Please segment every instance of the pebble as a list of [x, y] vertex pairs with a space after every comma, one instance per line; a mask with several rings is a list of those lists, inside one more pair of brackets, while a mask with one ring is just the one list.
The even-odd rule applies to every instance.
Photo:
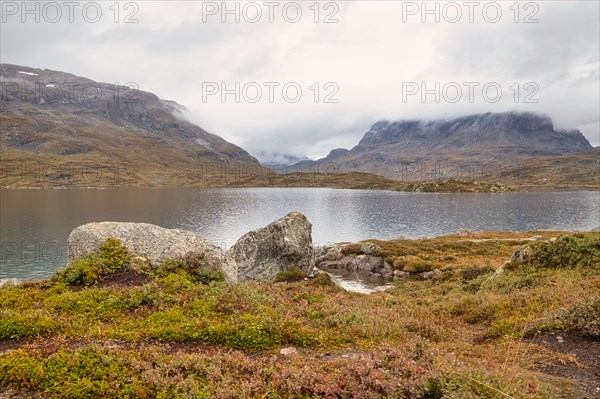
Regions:
[[286, 356], [288, 356], [298, 354], [298, 350], [295, 348], [291, 347], [288, 347], [280, 349], [280, 354]]

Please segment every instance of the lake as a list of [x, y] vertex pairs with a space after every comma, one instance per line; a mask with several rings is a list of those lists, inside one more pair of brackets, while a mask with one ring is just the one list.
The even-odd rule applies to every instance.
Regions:
[[0, 278], [36, 279], [47, 277], [66, 264], [66, 239], [73, 228], [88, 222], [111, 221], [146, 222], [169, 228], [180, 228], [198, 232], [225, 249], [249, 230], [266, 225], [292, 211], [299, 211], [305, 214], [313, 225], [313, 242], [320, 244], [376, 238], [387, 239], [403, 236], [412, 237], [434, 236], [453, 233], [460, 229], [522, 231], [538, 229], [587, 230], [600, 226], [600, 192], [575, 192], [485, 193], [410, 193], [385, 191], [289, 188], [208, 189], [201, 188], [139, 189], [79, 190], [0, 190], [0, 233], [1, 241]]

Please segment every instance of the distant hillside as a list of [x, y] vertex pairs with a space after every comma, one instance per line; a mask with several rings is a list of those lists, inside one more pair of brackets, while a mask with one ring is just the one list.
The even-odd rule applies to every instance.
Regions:
[[[303, 161], [297, 164], [301, 170], [311, 169], [318, 164], [334, 164], [339, 171], [356, 171], [374, 173], [393, 179], [424, 180], [423, 172], [417, 168], [418, 164], [429, 173], [437, 164], [448, 171], [450, 178], [465, 178], [465, 169], [482, 168], [487, 164], [506, 165], [527, 160], [533, 157], [559, 155], [592, 150], [592, 146], [579, 130], [555, 130], [550, 117], [529, 113], [506, 112], [508, 113], [488, 113], [443, 120], [429, 121], [414, 120], [393, 122], [385, 121], [376, 122], [353, 149], [334, 149], [327, 157], [317, 161]], [[462, 168], [462, 177], [457, 171]]]
[[151, 93], [94, 81], [67, 73], [5, 64], [0, 64], [0, 79], [2, 86], [0, 109], [1, 124], [0, 137], [2, 167], [0, 186], [105, 186], [132, 185], [152, 186], [175, 185], [217, 185], [219, 179], [229, 177], [248, 169], [255, 173], [264, 169], [256, 159], [239, 147], [189, 122], [183, 117], [184, 107], [172, 101], [163, 100]]
[[500, 179], [503, 183], [541, 189], [548, 188], [566, 189], [573, 188], [595, 190], [600, 190], [600, 148], [597, 147], [590, 151], [556, 156], [533, 157], [514, 165], [505, 167], [503, 171], [504, 178]]
[[370, 189], [404, 191], [447, 192], [497, 192], [559, 189], [600, 190], [600, 147], [590, 151], [571, 154], [529, 158], [520, 162], [489, 169], [488, 179], [482, 179], [478, 176], [465, 176], [461, 179], [447, 178], [433, 173], [420, 180], [389, 179], [376, 174], [361, 172], [351, 172], [327, 171], [327, 165], [316, 174], [316, 168], [311, 172], [299, 173], [288, 167], [289, 172], [278, 175], [273, 174], [262, 178], [251, 177], [237, 181], [235, 186], [252, 187], [324, 187], [354, 189]]

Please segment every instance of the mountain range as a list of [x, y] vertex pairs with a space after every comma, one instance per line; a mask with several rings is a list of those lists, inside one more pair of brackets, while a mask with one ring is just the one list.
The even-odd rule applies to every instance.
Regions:
[[[507, 112], [505, 113], [486, 113], [441, 120], [425, 121], [421, 120], [381, 121], [373, 124], [356, 146], [351, 149], [334, 149], [326, 157], [316, 161], [302, 161], [296, 164], [298, 170], [310, 170], [321, 164], [338, 171], [353, 171], [374, 173], [390, 178], [405, 178], [420, 167], [429, 170], [436, 167], [452, 168], [455, 174], [457, 169], [483, 168], [487, 165], [510, 165], [541, 156], [557, 156], [566, 154], [590, 151], [593, 147], [579, 130], [556, 130], [549, 116], [530, 113]], [[421, 173], [412, 173], [416, 179], [423, 177]]]
[[[0, 187], [228, 186], [256, 181], [266, 185], [270, 175], [282, 170], [325, 173], [365, 172], [401, 181], [443, 179], [494, 181], [518, 184], [522, 181], [505, 177], [527, 177], [527, 183], [548, 186], [555, 182], [562, 186], [576, 181], [589, 188], [599, 185], [598, 154], [579, 130], [557, 130], [549, 116], [527, 113], [487, 113], [434, 121], [410, 120], [376, 122], [353, 149], [335, 149], [326, 157], [317, 161], [298, 158], [283, 153], [260, 153], [259, 157], [268, 167], [239, 147], [187, 120], [185, 107], [134, 87], [102, 83], [63, 72], [0, 63]], [[288, 166], [292, 168], [273, 168], [274, 164]], [[348, 175], [355, 180], [361, 175]]]

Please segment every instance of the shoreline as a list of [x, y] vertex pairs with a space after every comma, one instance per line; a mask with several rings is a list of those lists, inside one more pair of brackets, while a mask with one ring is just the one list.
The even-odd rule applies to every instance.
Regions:
[[[376, 239], [370, 238], [357, 241], [341, 241], [334, 243], [323, 245], [314, 242], [313, 249], [316, 258], [322, 249], [327, 247], [334, 248], [341, 248], [345, 246], [354, 246], [369, 243], [384, 243], [403, 242], [416, 243], [420, 241], [426, 241], [434, 243], [433, 245], [441, 245], [441, 243], [449, 240], [459, 242], [483, 243], [490, 242], [519, 242], [525, 245], [536, 241], [555, 237], [566, 234], [587, 233], [600, 231], [600, 227], [589, 230], [565, 230], [539, 229], [524, 231], [494, 230], [476, 231], [465, 229], [461, 229], [451, 234], [435, 236], [400, 236], [396, 238], [388, 239]], [[50, 279], [58, 271], [65, 268], [66, 265], [59, 267], [47, 277], [29, 278], [12, 277], [0, 278], [0, 288], [6, 285], [28, 283], [35, 283], [44, 281]], [[382, 281], [381, 286], [386, 286], [390, 282], [395, 280], [388, 279]], [[331, 274], [331, 270], [321, 270], [322, 271]], [[362, 277], [368, 277], [368, 273], [364, 272]], [[316, 264], [315, 269], [320, 270]], [[440, 244], [434, 244], [439, 241]]]
[[327, 186], [268, 186], [264, 185], [250, 186], [236, 186], [232, 185], [224, 186], [203, 186], [199, 185], [181, 186], [128, 186], [98, 187], [65, 187], [19, 186], [1, 186], [0, 190], [110, 190], [133, 189], [243, 189], [266, 188], [288, 188], [311, 189], [357, 190], [387, 191], [392, 192], [425, 193], [450, 193], [473, 194], [481, 194], [492, 193], [496, 194], [509, 193], [544, 192], [600, 192], [600, 187], [577, 186], [565, 187], [530, 186], [532, 185], [520, 186], [511, 186], [514, 190], [500, 192], [478, 191], [463, 191], [459, 190], [455, 191], [423, 191], [405, 190], [382, 188], [362, 188]]

